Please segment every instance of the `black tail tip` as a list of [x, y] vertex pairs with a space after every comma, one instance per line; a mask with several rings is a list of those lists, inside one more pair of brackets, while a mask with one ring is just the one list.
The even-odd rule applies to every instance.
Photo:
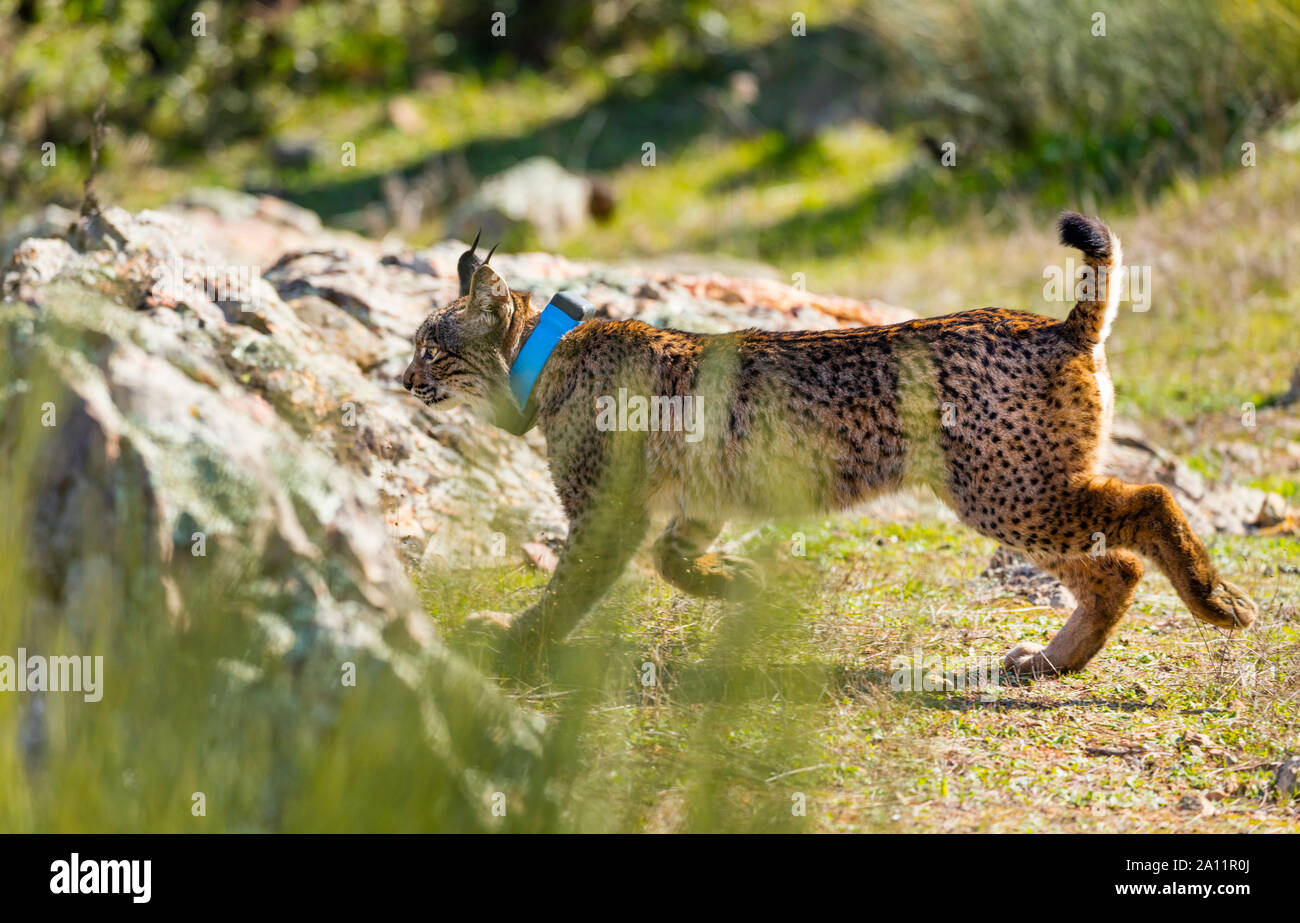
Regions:
[[1090, 256], [1105, 260], [1112, 256], [1111, 235], [1107, 226], [1099, 219], [1086, 217], [1077, 213], [1067, 211], [1061, 215], [1058, 223], [1060, 242], [1064, 245], [1075, 248]]

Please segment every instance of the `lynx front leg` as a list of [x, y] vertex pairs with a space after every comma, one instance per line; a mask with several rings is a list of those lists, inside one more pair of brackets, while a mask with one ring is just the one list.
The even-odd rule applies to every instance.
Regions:
[[1077, 608], [1045, 648], [1029, 642], [1018, 644], [1005, 657], [1005, 667], [1014, 674], [1039, 677], [1080, 670], [1099, 652], [1132, 602], [1144, 569], [1139, 557], [1127, 551], [1116, 551], [1097, 557], [1087, 556], [1064, 558], [1042, 563], [1044, 568], [1055, 575], [1071, 590], [1077, 601]]
[[668, 582], [690, 594], [718, 598], [743, 599], [756, 595], [763, 587], [762, 572], [754, 563], [742, 557], [706, 551], [721, 529], [719, 525], [677, 515], [654, 544], [654, 558], [657, 569]]
[[579, 623], [588, 611], [612, 585], [636, 550], [648, 526], [648, 517], [644, 509], [632, 509], [627, 503], [612, 503], [605, 505], [597, 504], [581, 518], [571, 523], [568, 540], [551, 579], [537, 603], [509, 622], [508, 639], [519, 650], [539, 650], [551, 641], [563, 640]]

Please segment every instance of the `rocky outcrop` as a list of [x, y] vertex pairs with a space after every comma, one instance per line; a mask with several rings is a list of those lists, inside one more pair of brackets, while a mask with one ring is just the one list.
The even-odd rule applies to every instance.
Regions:
[[[324, 741], [358, 694], [380, 700], [398, 735], [423, 752], [419, 772], [444, 799], [449, 829], [489, 829], [491, 794], [528, 786], [542, 752], [541, 725], [502, 698], [490, 682], [444, 647], [423, 612], [381, 513], [388, 460], [396, 468], [415, 451], [397, 449], [398, 427], [411, 428], [365, 370], [383, 360], [383, 338], [313, 291], [282, 299], [273, 283], [221, 262], [237, 250], [197, 235], [184, 213], [131, 215], [111, 210], [80, 221], [65, 237], [28, 240], [19, 246], [3, 277], [0, 443], [5, 458], [3, 508], [22, 525], [0, 536], [5, 560], [22, 578], [7, 584], [5, 639], [35, 651], [59, 644], [105, 652], [119, 715], [128, 673], [157, 672], [159, 689], [176, 661], [174, 649], [147, 646], [160, 628], [224, 640], [209, 659], [229, 675], [229, 692], [204, 706], [260, 725], [271, 740]], [[289, 787], [301, 782], [279, 768], [267, 774], [252, 818], [223, 803], [223, 828], [277, 829]], [[33, 777], [46, 770], [46, 701], [21, 697], [19, 744]], [[431, 432], [423, 441], [448, 451]]]
[[[320, 735], [348, 705], [339, 669], [349, 663], [370, 683], [408, 689], [431, 778], [446, 778], [460, 830], [488, 826], [488, 793], [528, 785], [542, 749], [541, 726], [503, 699], [483, 676], [446, 650], [414, 596], [412, 574], [429, 574], [436, 588], [440, 564], [543, 562], [565, 531], [537, 433], [521, 441], [454, 411], [435, 415], [409, 397], [397, 380], [410, 355], [410, 336], [430, 308], [456, 296], [456, 241], [419, 251], [398, 249], [323, 228], [315, 215], [274, 199], [200, 189], [169, 208], [132, 214], [110, 208], [74, 220], [65, 213], [43, 215], [3, 270], [0, 318], [5, 386], [0, 398], [0, 445], [5, 449], [9, 514], [23, 519], [24, 543], [3, 546], [24, 570], [19, 639], [54, 636], [93, 623], [113, 637], [128, 637], [141, 618], [186, 633], [208, 620], [237, 619], [239, 656], [222, 660], [236, 681], [230, 694], [268, 718], [271, 734], [304, 734], [301, 716]], [[792, 327], [872, 319], [872, 305], [820, 298], [781, 286], [576, 263], [543, 254], [499, 255], [493, 261], [515, 287], [545, 298], [560, 287], [581, 290], [604, 315], [719, 330], [749, 325]], [[39, 767], [46, 711], [36, 702], [21, 721], [26, 760]]]
[[1168, 488], [1185, 512], [1194, 530], [1203, 535], [1217, 533], [1242, 535], [1285, 523], [1292, 512], [1282, 498], [1259, 489], [1240, 484], [1211, 482], [1171, 453], [1147, 440], [1136, 426], [1122, 422], [1114, 428], [1110, 450], [1104, 464], [1104, 471], [1132, 483], [1158, 483]]

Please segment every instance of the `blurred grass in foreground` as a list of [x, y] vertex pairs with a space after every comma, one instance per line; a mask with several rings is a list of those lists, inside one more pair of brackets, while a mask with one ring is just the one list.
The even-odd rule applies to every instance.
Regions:
[[[541, 686], [501, 679], [521, 705], [548, 717], [564, 828], [589, 831], [1095, 832], [1300, 830], [1293, 807], [1271, 795], [1272, 766], [1299, 730], [1296, 605], [1300, 577], [1286, 566], [1300, 551], [1295, 538], [1213, 540], [1218, 565], [1250, 586], [1265, 614], [1255, 630], [1235, 637], [1206, 631], [1189, 616], [1164, 578], [1151, 572], [1119, 633], [1085, 674], [1003, 689], [996, 703], [980, 701], [981, 691], [899, 692], [891, 687], [899, 659], [920, 655], [964, 667], [999, 656], [1017, 640], [1047, 638], [1066, 616], [1016, 599], [979, 600], [975, 581], [994, 546], [925, 506], [918, 519], [892, 524], [849, 517], [805, 525], [807, 558], [789, 559], [794, 524], [765, 528], [746, 543], [783, 576], [763, 605], [748, 608], [685, 597], [669, 589], [641, 558], [576, 635]], [[425, 604], [452, 642], [491, 671], [495, 659], [460, 622], [474, 608], [522, 609], [544, 580], [521, 567], [425, 574]], [[1190, 791], [1222, 793], [1214, 818], [1192, 818], [1175, 808]], [[1151, 755], [1134, 763], [1085, 749], [1125, 746]], [[1203, 754], [1179, 742], [1187, 733], [1204, 733], [1215, 745]]]
[[[257, 541], [210, 543], [205, 557], [190, 558], [188, 530], [173, 561], [160, 560], [157, 495], [175, 487], [145, 479], [159, 473], [140, 461], [135, 421], [126, 421], [105, 447], [97, 428], [103, 419], [78, 396], [102, 388], [97, 364], [107, 360], [104, 334], [78, 326], [75, 318], [98, 316], [62, 304], [48, 292], [39, 311], [16, 303], [0, 308], [0, 507], [0, 594], [7, 609], [0, 623], [0, 655], [102, 656], [101, 701], [85, 702], [82, 693], [0, 691], [0, 830], [7, 832], [440, 831], [533, 830], [550, 827], [554, 804], [544, 791], [525, 799], [536, 759], [493, 737], [503, 731], [479, 677], [443, 653], [391, 651], [383, 662], [371, 647], [349, 644], [296, 595], [298, 571], [288, 576], [252, 553]], [[214, 457], [202, 486], [222, 496], [230, 475]], [[487, 795], [497, 789], [515, 800], [506, 818], [492, 818]], [[342, 662], [355, 662], [356, 685], [341, 683]], [[195, 792], [205, 796], [205, 816], [192, 814]], [[166, 579], [173, 579], [178, 607], [168, 606]], [[75, 369], [77, 392], [63, 385]]]

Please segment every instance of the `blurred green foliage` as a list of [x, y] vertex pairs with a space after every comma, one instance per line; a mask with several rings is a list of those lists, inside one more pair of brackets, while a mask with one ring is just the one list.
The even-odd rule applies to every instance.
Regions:
[[[967, 161], [963, 184], [983, 186], [984, 202], [1007, 187], [1045, 187], [1058, 202], [1079, 189], [1091, 189], [1104, 196], [1147, 196], [1178, 174], [1215, 170], [1240, 162], [1242, 142], [1253, 140], [1300, 96], [1300, 4], [1285, 1], [1243, 2], [1236, 0], [1139, 0], [1102, 11], [1092, 0], [1040, 3], [1030, 0], [985, 0], [971, 4], [876, 4], [867, 20], [875, 31], [890, 38], [898, 87], [892, 95], [895, 125], [913, 125], [937, 139], [952, 138]], [[971, 180], [971, 169], [985, 180], [981, 185]]]
[[[467, 149], [469, 168], [478, 174], [546, 147], [547, 128], [569, 134], [588, 117], [598, 121], [589, 166], [606, 171], [639, 158], [641, 138], [781, 132], [796, 150], [829, 124], [858, 117], [910, 135], [930, 148], [954, 141], [962, 171], [912, 170], [877, 189], [865, 207], [900, 205], [905, 213], [985, 207], [1000, 196], [1028, 189], [1051, 196], [1083, 186], [1105, 196], [1150, 194], [1177, 173], [1220, 169], [1300, 95], [1300, 2], [1290, 0], [1139, 0], [1101, 13], [1090, 0], [875, 3], [813, 2], [806, 6], [806, 35], [795, 35], [790, 10], [767, 0], [728, 5], [614, 0], [505, 1], [486, 6], [465, 0], [353, 2], [195, 2], [191, 0], [0, 0], [0, 186], [13, 198], [42, 173], [38, 147], [45, 140], [84, 147], [91, 112], [104, 99], [110, 124], [127, 136], [145, 135], [161, 162], [213, 154], [237, 139], [271, 134], [301, 99], [406, 94], [435, 96], [449, 74], [507, 84], [531, 72], [565, 87], [595, 76], [605, 90], [572, 118]], [[720, 112], [712, 97], [740, 71], [755, 71], [762, 85], [757, 101]], [[504, 36], [493, 28], [497, 12], [505, 14]]]
[[[267, 129], [277, 111], [290, 99], [331, 91], [394, 91], [412, 88], [439, 71], [512, 73], [519, 67], [548, 68], [564, 53], [569, 64], [582, 64], [587, 53], [616, 48], [620, 36], [677, 25], [693, 36], [706, 5], [699, 3], [636, 4], [628, 17], [613, 15], [616, 4], [589, 2], [524, 3], [510, 0], [488, 6], [467, 0], [380, 0], [376, 2], [280, 2], [188, 0], [5, 0], [0, 3], [0, 44], [5, 62], [0, 68], [0, 120], [19, 142], [75, 136], [102, 97], [109, 103], [109, 121], [128, 132], [143, 131], [165, 143], [168, 154], [203, 149]], [[494, 34], [492, 16], [499, 12], [508, 18], [504, 35]]]

